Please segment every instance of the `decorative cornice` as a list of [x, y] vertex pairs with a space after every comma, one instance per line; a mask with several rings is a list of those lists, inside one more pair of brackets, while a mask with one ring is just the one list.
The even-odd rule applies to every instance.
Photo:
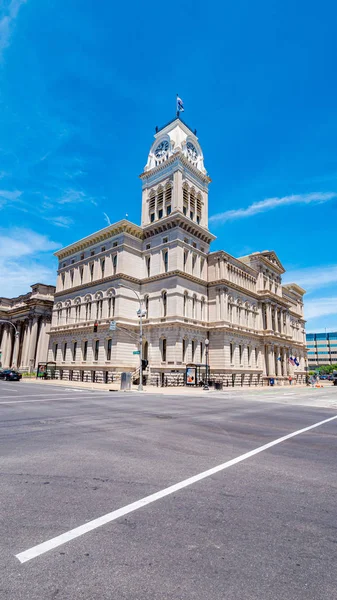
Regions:
[[125, 219], [120, 221], [94, 233], [54, 253], [54, 255], [60, 259], [62, 259], [74, 253], [89, 247], [95, 244], [125, 232], [139, 239], [143, 240], [143, 233], [142, 228], [131, 222]]
[[192, 221], [180, 211], [176, 210], [168, 216], [147, 225], [143, 227], [143, 231], [144, 239], [147, 239], [152, 236], [174, 228], [179, 227], [188, 233], [200, 239], [205, 243], [211, 244], [210, 243], [217, 238], [207, 229]]
[[190, 169], [191, 172], [205, 183], [209, 183], [213, 180], [206, 174], [200, 171], [189, 161], [181, 150], [179, 150], [171, 155], [167, 160], [161, 163], [155, 167], [147, 171], [145, 171], [139, 175], [140, 179], [145, 180], [164, 170], [168, 166], [172, 165], [176, 161], [181, 163], [184, 167]]

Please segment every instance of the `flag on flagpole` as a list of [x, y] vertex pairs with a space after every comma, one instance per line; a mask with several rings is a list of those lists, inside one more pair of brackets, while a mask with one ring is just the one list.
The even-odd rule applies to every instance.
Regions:
[[294, 357], [294, 362], [296, 366], [300, 366], [298, 365], [300, 364], [297, 357]]
[[281, 357], [280, 355], [277, 359], [277, 360], [281, 361]]
[[293, 358], [293, 357], [290, 356], [288, 360], [289, 360], [290, 363], [294, 366], [295, 366], [295, 362]]
[[178, 96], [178, 93], [177, 95], [177, 113], [182, 112], [184, 112], [184, 107], [182, 99]]

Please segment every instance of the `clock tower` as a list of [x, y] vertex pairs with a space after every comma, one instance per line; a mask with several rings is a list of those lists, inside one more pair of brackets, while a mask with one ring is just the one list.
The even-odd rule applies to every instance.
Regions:
[[146, 226], [166, 218], [174, 214], [181, 214], [201, 228], [208, 229], [208, 186], [211, 181], [204, 166], [203, 154], [196, 135], [196, 131], [193, 131], [178, 117], [159, 130], [156, 129], [155, 139], [151, 147], [146, 165], [141, 175], [142, 183], [142, 227]]

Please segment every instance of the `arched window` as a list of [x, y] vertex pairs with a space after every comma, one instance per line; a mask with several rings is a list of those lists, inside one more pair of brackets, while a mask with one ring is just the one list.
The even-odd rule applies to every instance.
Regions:
[[116, 253], [113, 257], [113, 274], [115, 275], [117, 271], [117, 255]]
[[163, 317], [166, 317], [167, 315], [167, 293], [165, 290], [163, 293], [162, 291], [162, 295], [163, 313]]
[[149, 256], [147, 257], [146, 258], [146, 263], [147, 273], [147, 277], [150, 277], [151, 269], [151, 257]]
[[157, 191], [157, 218], [160, 219], [163, 217], [163, 200], [164, 196], [163, 189], [160, 185]]
[[188, 208], [188, 188], [187, 184], [184, 184], [183, 189], [183, 213], [186, 217], [187, 214]]
[[202, 322], [205, 318], [204, 310], [205, 308], [205, 299], [203, 296], [201, 299], [201, 320]]
[[149, 346], [148, 345], [148, 341], [146, 341], [144, 342], [143, 353], [143, 358], [144, 360], [148, 360], [149, 353], [148, 350]]
[[204, 362], [203, 361], [203, 344], [204, 343], [200, 342], [200, 363]]
[[187, 315], [187, 306], [188, 298], [188, 294], [186, 291], [184, 294], [183, 312], [183, 316], [186, 317]]
[[249, 345], [247, 348], [248, 365], [249, 366], [251, 366], [251, 348]]
[[241, 343], [239, 346], [239, 360], [240, 366], [242, 362], [243, 350]]
[[168, 271], [168, 250], [164, 250], [163, 253], [163, 258], [164, 272], [167, 273]]
[[161, 343], [161, 348], [162, 362], [166, 362], [167, 346], [167, 342], [166, 338], [162, 338]]
[[155, 193], [152, 189], [150, 193], [149, 204], [149, 214], [150, 222], [153, 222], [155, 219]]
[[196, 207], [196, 204], [195, 191], [193, 187], [190, 193], [190, 213], [189, 215], [191, 220], [194, 220]]
[[187, 345], [185, 337], [182, 341], [182, 362], [185, 363], [186, 361], [186, 351]]
[[107, 341], [106, 352], [106, 360], [110, 361], [111, 359], [112, 340], [110, 337]]
[[233, 364], [234, 352], [234, 345], [231, 341], [230, 346], [230, 363]]
[[149, 318], [149, 297], [147, 294], [144, 298], [144, 305], [146, 313], [146, 318]]
[[191, 361], [193, 364], [195, 357], [195, 342], [196, 341], [192, 340], [191, 345]]
[[94, 262], [90, 263], [89, 267], [90, 271], [90, 281], [93, 281], [94, 273], [94, 263], [92, 263]]
[[90, 320], [91, 318], [91, 301], [88, 301], [86, 304], [86, 320]]
[[196, 296], [194, 293], [192, 301], [192, 318], [195, 319], [196, 317]]
[[101, 277], [104, 278], [105, 270], [105, 259], [103, 259], [105, 258], [101, 259]]
[[165, 189], [165, 202], [166, 214], [167, 216], [171, 214], [171, 210], [172, 194], [172, 188], [170, 184], [167, 184], [167, 185]]

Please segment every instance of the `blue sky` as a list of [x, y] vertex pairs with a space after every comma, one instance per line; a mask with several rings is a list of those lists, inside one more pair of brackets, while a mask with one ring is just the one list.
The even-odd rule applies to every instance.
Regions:
[[156, 125], [161, 126], [174, 117], [176, 92], [183, 98], [185, 106], [184, 120], [197, 131], [212, 182], [210, 189], [210, 228], [217, 237], [213, 250], [222, 248], [236, 256], [259, 250], [274, 249], [288, 272], [286, 281], [295, 281], [307, 289], [306, 310], [309, 330], [337, 330], [337, 260], [336, 251], [337, 195], [337, 148], [336, 7], [335, 3], [250, 1], [161, 3], [55, 0], [0, 0], [0, 295], [14, 295], [26, 292], [35, 281], [55, 282], [56, 262], [51, 252], [105, 226], [105, 212], [113, 223], [128, 214], [131, 221], [140, 222], [141, 186], [138, 176], [144, 167]]

